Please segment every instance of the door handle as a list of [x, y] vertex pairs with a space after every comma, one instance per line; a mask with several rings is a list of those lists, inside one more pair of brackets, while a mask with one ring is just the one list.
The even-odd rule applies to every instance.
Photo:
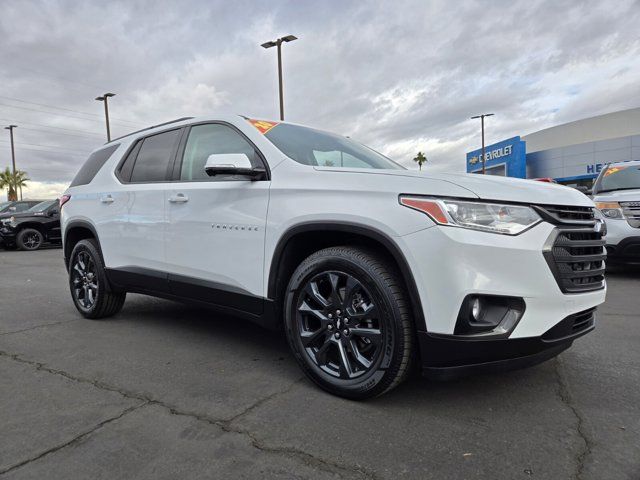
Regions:
[[114, 197], [113, 199], [112, 195], [108, 194], [101, 197], [100, 201], [103, 203], [108, 204], [110, 204], [114, 202]]
[[185, 203], [189, 200], [187, 196], [186, 196], [182, 193], [178, 193], [169, 197], [169, 202], [174, 203]]

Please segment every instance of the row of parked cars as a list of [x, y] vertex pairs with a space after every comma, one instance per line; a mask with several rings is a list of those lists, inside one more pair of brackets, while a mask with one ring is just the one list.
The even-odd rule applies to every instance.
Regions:
[[59, 202], [56, 198], [52, 200], [31, 200], [9, 201], [0, 203], [0, 246], [6, 249], [36, 250], [47, 244], [61, 244], [61, 236]]

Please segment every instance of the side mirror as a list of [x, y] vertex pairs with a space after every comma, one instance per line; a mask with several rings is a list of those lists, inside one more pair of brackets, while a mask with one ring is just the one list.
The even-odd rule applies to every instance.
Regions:
[[49, 216], [52, 217], [53, 217], [59, 214], [59, 210], [58, 209], [54, 209], [49, 211]]
[[207, 159], [205, 166], [205, 171], [209, 176], [222, 175], [245, 175], [251, 177], [252, 181], [263, 177], [266, 172], [264, 168], [254, 168], [246, 154], [211, 154]]

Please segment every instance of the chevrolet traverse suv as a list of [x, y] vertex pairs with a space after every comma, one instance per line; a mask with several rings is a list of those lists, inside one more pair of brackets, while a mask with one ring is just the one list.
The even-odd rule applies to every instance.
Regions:
[[80, 313], [89, 319], [113, 316], [123, 307], [127, 291], [200, 303], [284, 332], [294, 356], [304, 372], [321, 387], [337, 395], [358, 399], [383, 394], [398, 385], [416, 364], [429, 376], [447, 377], [477, 370], [531, 365], [553, 357], [594, 328], [596, 306], [605, 300], [603, 223], [595, 217], [593, 202], [576, 190], [540, 182], [464, 174], [435, 174], [410, 171], [349, 138], [294, 124], [230, 116], [187, 118], [150, 128], [107, 143], [91, 155], [61, 200], [64, 250], [72, 299]]

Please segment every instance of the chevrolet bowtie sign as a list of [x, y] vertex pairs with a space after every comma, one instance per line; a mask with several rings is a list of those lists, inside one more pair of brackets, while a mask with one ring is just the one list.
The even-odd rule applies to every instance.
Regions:
[[[488, 169], [495, 168], [489, 173], [496, 174], [503, 174], [519, 178], [526, 178], [526, 153], [525, 142], [518, 137], [510, 138], [486, 147], [484, 160]], [[483, 161], [481, 148], [467, 153], [467, 172], [477, 172], [481, 171]]]

